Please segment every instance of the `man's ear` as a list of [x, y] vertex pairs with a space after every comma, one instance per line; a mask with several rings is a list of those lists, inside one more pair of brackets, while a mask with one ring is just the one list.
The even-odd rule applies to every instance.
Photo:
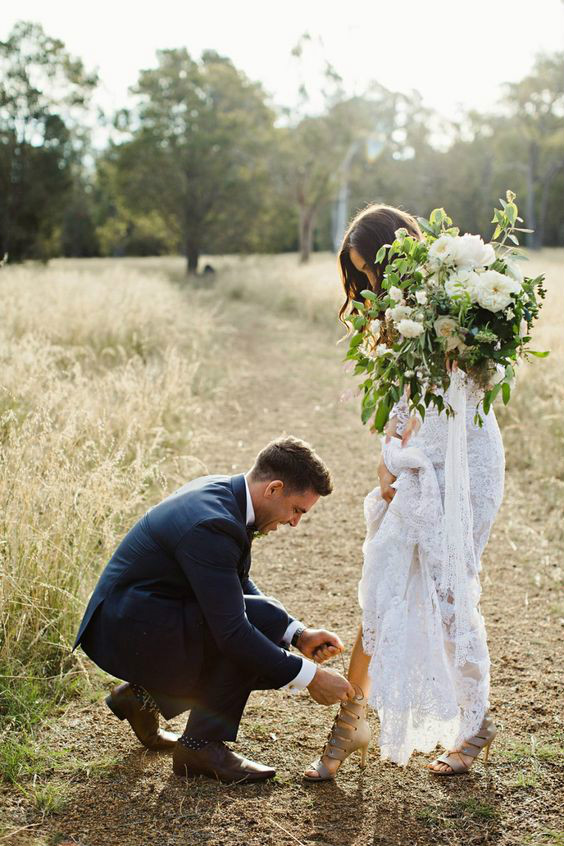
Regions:
[[284, 485], [283, 480], [273, 480], [266, 486], [264, 493], [264, 497], [271, 498], [282, 492]]

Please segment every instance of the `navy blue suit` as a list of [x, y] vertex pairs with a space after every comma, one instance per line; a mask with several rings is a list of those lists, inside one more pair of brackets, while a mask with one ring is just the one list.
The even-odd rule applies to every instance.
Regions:
[[233, 739], [250, 689], [283, 687], [299, 673], [303, 662], [280, 646], [281, 638], [292, 618], [276, 600], [263, 596], [248, 575], [251, 563], [249, 534], [246, 525], [246, 489], [243, 475], [231, 477], [209, 476], [195, 479], [146, 513], [122, 540], [103, 572], [90, 599], [75, 642], [102, 668], [116, 677], [140, 685], [149, 691], [167, 719], [192, 707], [193, 736], [225, 740]]

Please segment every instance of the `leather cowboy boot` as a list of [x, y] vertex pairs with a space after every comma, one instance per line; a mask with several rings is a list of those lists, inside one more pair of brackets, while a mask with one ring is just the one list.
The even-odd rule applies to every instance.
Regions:
[[252, 761], [234, 753], [222, 741], [210, 741], [200, 749], [196, 750], [186, 748], [180, 741], [176, 743], [173, 754], [173, 771], [177, 776], [184, 777], [199, 775], [204, 775], [218, 780], [225, 783], [242, 782], [255, 782], [271, 778], [277, 773], [274, 769]]

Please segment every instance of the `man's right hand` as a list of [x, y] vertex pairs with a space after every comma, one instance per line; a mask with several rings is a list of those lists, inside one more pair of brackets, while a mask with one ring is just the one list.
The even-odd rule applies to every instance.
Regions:
[[318, 667], [314, 677], [308, 686], [308, 690], [311, 696], [318, 704], [325, 705], [331, 705], [341, 701], [345, 701], [354, 698], [355, 694], [355, 689], [346, 678], [336, 671], [331, 669]]

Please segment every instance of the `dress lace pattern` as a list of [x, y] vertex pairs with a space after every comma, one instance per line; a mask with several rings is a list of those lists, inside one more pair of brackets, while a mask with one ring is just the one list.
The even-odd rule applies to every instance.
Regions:
[[[363, 614], [363, 646], [371, 657], [369, 670], [372, 682], [371, 702], [380, 717], [380, 744], [382, 757], [404, 765], [415, 750], [429, 753], [439, 744], [452, 750], [477, 732], [489, 704], [489, 659], [484, 621], [480, 612], [480, 559], [503, 496], [504, 456], [501, 436], [493, 410], [484, 416], [482, 429], [473, 421], [481, 391], [469, 378], [458, 375], [458, 389], [449, 396], [458, 413], [452, 419], [429, 408], [420, 429], [404, 449], [396, 437], [382, 447], [385, 464], [396, 477], [394, 498], [389, 505], [381, 498], [379, 485], [367, 495], [364, 506], [367, 532], [363, 548], [364, 563], [358, 596]], [[400, 435], [407, 421], [407, 403], [404, 398], [394, 410]]]

